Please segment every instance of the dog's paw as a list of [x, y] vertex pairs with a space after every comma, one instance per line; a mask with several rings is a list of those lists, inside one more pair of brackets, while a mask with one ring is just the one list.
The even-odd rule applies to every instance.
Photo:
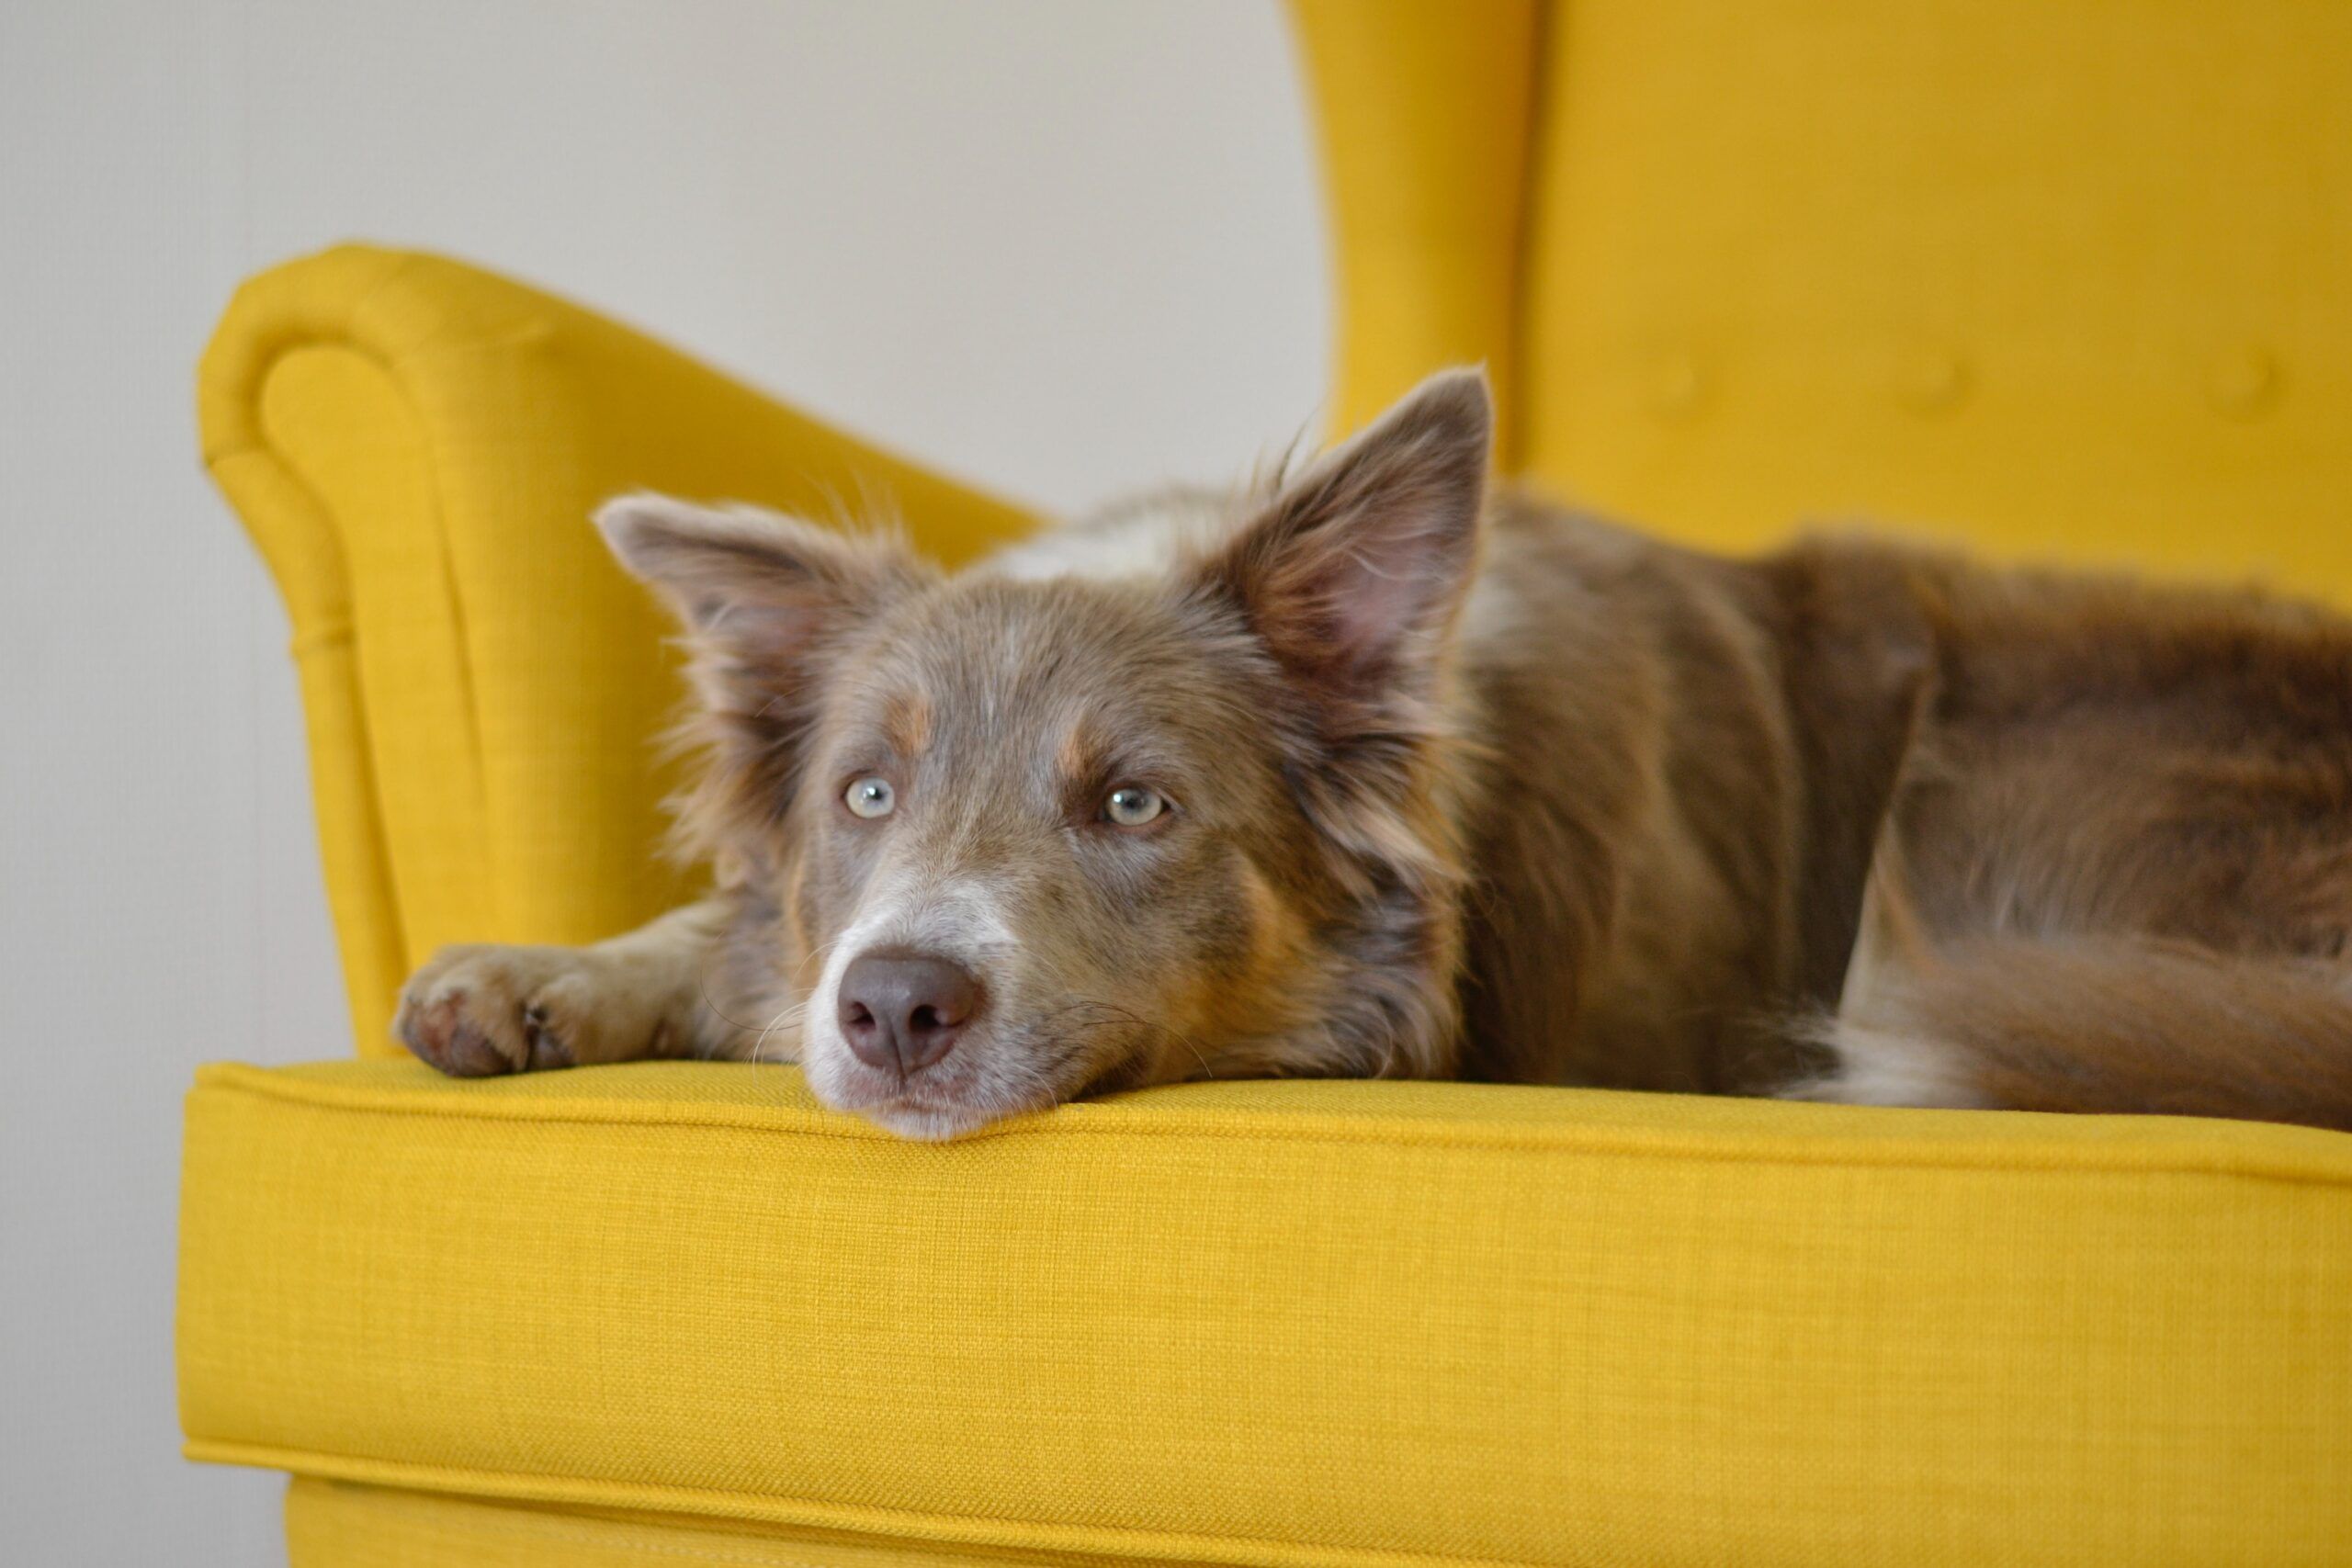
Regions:
[[665, 1039], [661, 998], [640, 995], [629, 964], [590, 949], [470, 943], [443, 948], [405, 986], [392, 1027], [395, 1037], [422, 1060], [454, 1077], [489, 1076], [658, 1055]]

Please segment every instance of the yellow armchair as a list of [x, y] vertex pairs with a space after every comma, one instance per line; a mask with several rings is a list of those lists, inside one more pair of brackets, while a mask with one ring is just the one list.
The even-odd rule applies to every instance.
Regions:
[[[288, 1541], [297, 1564], [876, 1564], [960, 1560], [1290, 1563], [2314, 1563], [2352, 1562], [2352, 1136], [2229, 1122], [1896, 1111], [1464, 1085], [1222, 1083], [1075, 1105], [945, 1147], [902, 1145], [818, 1108], [790, 1068], [661, 1063], [458, 1083], [395, 1059], [204, 1070], [187, 1103], [178, 1332], [182, 1419], [193, 1457], [288, 1471]], [[1737, 546], [1824, 508], [1973, 526], [1979, 543], [2352, 587], [2352, 276], [2342, 266], [2352, 185], [2352, 26], [2333, 5], [1937, 4], [1311, 0], [1295, 7], [1324, 130], [1340, 258], [1343, 423], [1441, 362], [1485, 357], [1507, 403], [1506, 462], [1696, 539]], [[1026, 526], [1019, 513], [818, 425], [588, 312], [446, 259], [352, 247], [271, 271], [239, 292], [202, 367], [206, 457], [279, 578], [301, 667], [327, 868], [362, 1056], [379, 1056], [399, 978], [445, 940], [584, 941], [639, 921], [685, 891], [653, 852], [665, 779], [651, 740], [678, 694], [653, 610], [605, 560], [584, 516], [608, 492], [640, 485], [820, 512], [884, 502], [950, 558]]]
[[682, 874], [655, 853], [667, 786], [653, 740], [679, 702], [659, 610], [616, 567], [586, 518], [599, 502], [633, 487], [760, 502], [818, 516], [892, 507], [920, 525], [927, 547], [956, 559], [1031, 526], [1019, 512], [831, 430], [625, 328], [528, 288], [441, 257], [349, 245], [277, 268], [238, 291], [202, 360], [198, 390], [205, 460], [269, 561], [286, 597], [309, 722], [322, 848], [361, 1055], [399, 1055], [386, 1032], [399, 984], [435, 947], [453, 941], [586, 942], [639, 924], [683, 897]]

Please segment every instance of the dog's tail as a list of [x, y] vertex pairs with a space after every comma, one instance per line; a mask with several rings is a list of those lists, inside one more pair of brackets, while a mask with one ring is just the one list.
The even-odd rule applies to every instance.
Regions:
[[1917, 953], [1898, 973], [1873, 976], [1868, 995], [1806, 1032], [1833, 1057], [1829, 1069], [1785, 1090], [1786, 1097], [1864, 1104], [1995, 1108], [2075, 1112], [2134, 1112], [2242, 1118], [2352, 1130], [2352, 966], [2305, 959], [2235, 955], [2155, 939], [2087, 937], [2052, 940], [1984, 939]]

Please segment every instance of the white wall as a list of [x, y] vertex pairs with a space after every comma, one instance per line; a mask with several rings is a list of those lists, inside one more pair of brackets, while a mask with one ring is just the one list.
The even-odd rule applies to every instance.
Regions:
[[177, 1459], [170, 1350], [178, 1098], [196, 1062], [341, 1055], [346, 1036], [313, 843], [296, 702], [275, 594], [196, 461], [191, 367], [234, 281], [274, 261], [351, 235], [449, 250], [608, 309], [812, 408], [1017, 495], [1067, 509], [1154, 478], [1226, 476], [1316, 415], [1327, 345], [1323, 262], [1304, 118], [1273, 0], [419, 0], [368, 6], [274, 0], [0, 0], [0, 1560], [34, 1564], [261, 1563], [279, 1559], [277, 1478], [187, 1466]]

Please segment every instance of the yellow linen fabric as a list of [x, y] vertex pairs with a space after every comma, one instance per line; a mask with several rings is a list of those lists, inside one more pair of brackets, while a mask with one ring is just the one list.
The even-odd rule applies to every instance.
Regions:
[[2033, 0], [1788, 0], [1765, 6], [1668, 0], [1532, 5], [1527, 0], [1296, 0], [1325, 141], [1341, 307], [1336, 409], [1358, 424], [1418, 377], [1453, 358], [1487, 356], [1503, 385], [1511, 465], [1545, 487], [1699, 544], [1747, 548], [1809, 523], [1875, 521], [2011, 556], [2092, 560], [2209, 576], [2255, 575], [2293, 591], [2352, 598], [2352, 8], [2332, 0], [2153, 0], [2131, 5]]
[[1081, 1104], [944, 1147], [909, 1145], [816, 1108], [792, 1068], [663, 1064], [453, 1083], [411, 1063], [205, 1070], [188, 1105], [178, 1348], [190, 1454], [377, 1485], [775, 1523], [912, 1540], [1231, 1562], [2340, 1562], [2352, 1542], [2352, 1137], [2227, 1122], [1894, 1111], [1462, 1085], [1230, 1083]]
[[1340, 317], [1333, 417], [1340, 431], [1361, 427], [1431, 371], [1460, 363], [1485, 363], [1500, 405], [1497, 457], [1507, 472], [1519, 467], [1515, 401], [1524, 374], [1519, 361], [1519, 300], [1530, 153], [1538, 105], [1538, 50], [1544, 6], [1532, 0], [1471, 0], [1470, 4], [1432, 6], [1422, 0], [1293, 0], [1302, 54], [1317, 96], [1318, 150], [1327, 185]]
[[204, 355], [198, 407], [207, 464], [266, 555], [287, 598], [306, 705], [322, 848], [361, 1054], [392, 1054], [385, 1032], [399, 984], [435, 947], [451, 941], [581, 942], [616, 933], [672, 907], [686, 890], [680, 873], [659, 854], [660, 801], [674, 782], [654, 744], [681, 695], [660, 612], [612, 563], [588, 520], [597, 503], [628, 489], [656, 488], [699, 499], [752, 501], [829, 521], [848, 510], [900, 513], [941, 558], [955, 560], [1029, 526], [1023, 515], [831, 431], [643, 337], [542, 293], [439, 257], [350, 245], [275, 269], [241, 288]]
[[730, 1568], [930, 1568], [944, 1562], [1050, 1564], [1061, 1568], [1133, 1563], [1136, 1558], [989, 1548], [806, 1529], [764, 1522], [515, 1503], [298, 1477], [287, 1491], [286, 1520], [291, 1568], [681, 1568], [681, 1564], [724, 1564]]

